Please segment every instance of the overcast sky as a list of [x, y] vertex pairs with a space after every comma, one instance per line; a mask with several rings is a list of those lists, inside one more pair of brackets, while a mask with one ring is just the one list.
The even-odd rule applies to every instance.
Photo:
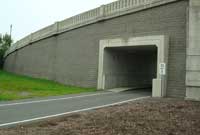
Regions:
[[0, 33], [9, 33], [10, 25], [11, 23], [13, 26], [13, 30], [12, 34], [15, 41], [20, 39], [29, 34], [40, 29], [57, 21], [59, 21], [75, 15], [83, 12], [97, 7], [103, 4], [106, 4], [117, 0], [3, 0], [1, 1], [0, 12]]

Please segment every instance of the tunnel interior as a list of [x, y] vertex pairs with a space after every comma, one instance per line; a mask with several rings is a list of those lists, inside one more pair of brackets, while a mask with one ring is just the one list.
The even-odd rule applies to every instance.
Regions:
[[150, 90], [151, 92], [152, 88], [152, 80], [157, 77], [157, 47], [152, 45], [146, 45], [148, 46], [144, 46], [114, 47], [106, 47], [104, 50], [104, 62], [103, 64], [105, 80], [105, 89], [119, 88], [123, 87], [138, 88], [146, 88]]

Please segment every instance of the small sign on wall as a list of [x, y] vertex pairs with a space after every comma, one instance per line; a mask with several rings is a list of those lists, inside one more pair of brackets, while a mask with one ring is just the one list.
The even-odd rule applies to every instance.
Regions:
[[166, 75], [166, 64], [164, 63], [160, 63], [159, 67], [160, 75]]

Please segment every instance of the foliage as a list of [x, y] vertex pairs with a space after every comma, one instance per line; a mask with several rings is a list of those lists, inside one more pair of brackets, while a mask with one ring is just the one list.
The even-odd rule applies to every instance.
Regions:
[[10, 35], [7, 34], [3, 35], [0, 34], [0, 68], [2, 68], [3, 64], [3, 58], [5, 54], [5, 53], [11, 45], [13, 41]]

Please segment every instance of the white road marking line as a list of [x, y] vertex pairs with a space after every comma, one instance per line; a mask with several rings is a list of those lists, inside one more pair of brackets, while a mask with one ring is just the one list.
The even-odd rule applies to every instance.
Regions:
[[44, 100], [30, 101], [22, 102], [14, 103], [4, 104], [0, 104], [0, 107], [10, 106], [19, 105], [29, 104], [36, 103], [48, 102], [53, 101], [65, 100], [70, 99], [78, 98], [87, 97], [100, 95], [104, 95], [113, 93], [115, 92], [108, 92], [104, 93], [100, 93], [92, 94], [85, 95], [75, 96], [62, 98], [48, 99]]
[[139, 100], [151, 97], [149, 96], [144, 96], [146, 97], [141, 97], [133, 99], [131, 99], [123, 101], [110, 104], [109, 104], [98, 106], [88, 108], [72, 111], [63, 113], [52, 115], [41, 117], [34, 118], [20, 121], [12, 122], [1, 124], [0, 123], [0, 127], [8, 126], [17, 124], [29, 122], [39, 120], [50, 118], [61, 116], [70, 114], [75, 113], [86, 111], [97, 109], [103, 108], [106, 107], [118, 105], [126, 103], [133, 101]]

